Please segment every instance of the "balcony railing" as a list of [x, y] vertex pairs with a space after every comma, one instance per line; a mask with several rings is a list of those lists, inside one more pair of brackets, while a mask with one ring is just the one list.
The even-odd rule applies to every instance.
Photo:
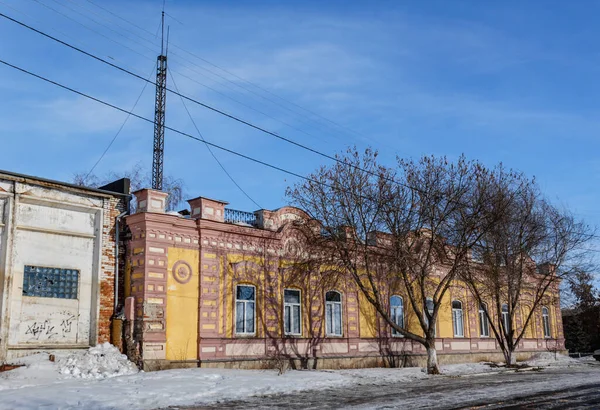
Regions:
[[257, 226], [257, 222], [256, 217], [253, 212], [248, 212], [225, 208], [224, 217], [224, 221], [227, 223], [238, 224], [243, 225], [247, 225], [255, 227]]

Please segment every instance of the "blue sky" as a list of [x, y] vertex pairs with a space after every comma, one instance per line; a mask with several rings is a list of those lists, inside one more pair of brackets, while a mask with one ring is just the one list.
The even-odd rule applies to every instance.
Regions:
[[[600, 219], [598, 204], [600, 105], [600, 63], [599, 2], [518, 1], [399, 1], [361, 2], [338, 1], [166, 1], [171, 42], [169, 64], [181, 92], [295, 140], [333, 155], [350, 145], [379, 147], [384, 161], [391, 164], [396, 154], [409, 158], [431, 153], [455, 158], [462, 154], [491, 166], [499, 162], [536, 177], [548, 196], [597, 226]], [[125, 119], [125, 115], [0, 65], [0, 134], [2, 138], [1, 169], [69, 181], [75, 173], [89, 171]], [[160, 43], [155, 34], [159, 26], [162, 1], [48, 0], [0, 0], [0, 11], [148, 77], [154, 67]], [[144, 83], [0, 18], [0, 58], [130, 110]], [[327, 161], [189, 103], [189, 108], [205, 139], [304, 175]], [[189, 198], [201, 195], [229, 201], [233, 208], [252, 211], [257, 207], [237, 189], [212, 160], [204, 145], [166, 131], [165, 173], [184, 179]], [[285, 204], [284, 190], [296, 179], [223, 152], [214, 151], [236, 180], [262, 207], [272, 209]], [[95, 173], [125, 170], [140, 162], [151, 169], [153, 126], [131, 118]], [[167, 96], [167, 125], [197, 135], [177, 95]], [[152, 118], [154, 88], [148, 86], [134, 112]], [[130, 21], [133, 26], [98, 8], [97, 4]]]

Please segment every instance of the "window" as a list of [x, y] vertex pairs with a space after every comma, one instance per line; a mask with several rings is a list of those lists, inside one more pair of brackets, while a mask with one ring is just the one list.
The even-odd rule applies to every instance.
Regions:
[[[401, 328], [404, 328], [403, 303], [402, 297], [394, 295], [390, 299], [390, 310], [391, 320], [397, 325]], [[395, 336], [402, 337], [403, 335], [399, 332], [396, 329], [392, 328], [392, 335]]]
[[464, 332], [463, 315], [462, 304], [459, 300], [452, 301], [452, 317], [453, 321], [454, 337], [464, 337]]
[[542, 307], [542, 317], [544, 336], [546, 338], [551, 338], [550, 325], [549, 315], [549, 311], [547, 307]]
[[65, 269], [24, 265], [23, 287], [22, 292], [23, 296], [52, 298], [69, 299], [78, 299], [79, 271], [74, 269]]
[[483, 263], [484, 261], [483, 252], [481, 249], [477, 248], [472, 248], [471, 251], [471, 258], [473, 262], [479, 263]]
[[326, 293], [326, 311], [325, 309], [326, 317], [326, 334], [333, 336], [342, 336], [342, 311], [341, 294], [336, 291], [330, 291]]
[[[434, 303], [432, 298], [427, 298], [426, 300], [425, 307], [428, 312], [430, 316], [432, 316], [434, 312]], [[427, 315], [424, 314], [424, 317], [426, 325], [429, 326], [429, 321]], [[434, 336], [436, 336], [436, 330], [434, 327]]]
[[504, 329], [505, 333], [509, 333], [510, 331], [510, 319], [509, 315], [508, 306], [507, 304], [503, 304], [501, 308], [502, 309], [501, 316]]
[[284, 330], [285, 334], [300, 335], [301, 333], [301, 315], [300, 290], [286, 289], [284, 291]]
[[236, 292], [236, 334], [255, 334], [255, 302], [256, 296], [255, 287], [250, 285], [238, 285]]
[[487, 309], [487, 305], [486, 305], [482, 303], [479, 308], [479, 314], [480, 332], [480, 336], [483, 337], [489, 337], [489, 323], [488, 318], [486, 314]]

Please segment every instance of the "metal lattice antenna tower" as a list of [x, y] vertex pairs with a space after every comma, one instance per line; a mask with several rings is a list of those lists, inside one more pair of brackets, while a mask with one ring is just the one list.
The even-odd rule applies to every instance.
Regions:
[[162, 28], [161, 53], [157, 58], [156, 83], [155, 114], [154, 135], [153, 154], [152, 177], [152, 188], [158, 190], [163, 190], [163, 173], [164, 151], [165, 119], [166, 95], [167, 65], [167, 57], [164, 48], [164, 17], [165, 15], [163, 7], [162, 16]]

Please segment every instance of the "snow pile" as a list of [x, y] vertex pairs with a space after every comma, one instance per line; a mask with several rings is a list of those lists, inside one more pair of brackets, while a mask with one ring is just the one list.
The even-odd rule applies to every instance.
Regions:
[[583, 363], [578, 360], [565, 355], [552, 353], [553, 352], [540, 352], [531, 357], [531, 359], [525, 362], [527, 365], [535, 367], [565, 366], [580, 365]]
[[75, 378], [92, 379], [103, 379], [118, 376], [138, 373], [139, 371], [135, 365], [127, 359], [125, 355], [121, 354], [116, 347], [107, 342], [91, 348], [82, 354], [76, 353], [70, 355], [63, 359], [59, 359], [59, 371], [62, 375]]

